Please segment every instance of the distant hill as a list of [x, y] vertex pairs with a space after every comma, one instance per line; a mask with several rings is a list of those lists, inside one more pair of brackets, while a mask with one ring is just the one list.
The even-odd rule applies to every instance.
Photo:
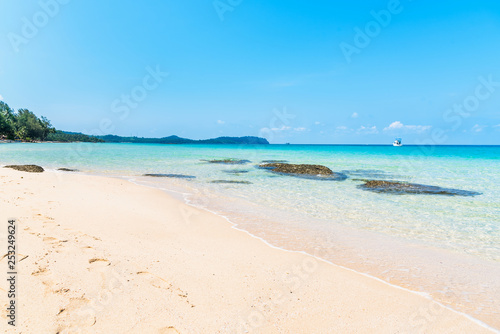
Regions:
[[170, 144], [229, 144], [268, 145], [269, 143], [266, 139], [252, 136], [236, 137], [220, 137], [211, 139], [199, 140], [195, 140], [183, 138], [174, 135], [172, 136], [160, 138], [127, 137], [123, 137], [114, 135], [106, 135], [104, 136], [97, 136], [97, 138], [110, 143], [147, 143]]
[[93, 136], [86, 135], [81, 133], [69, 132], [59, 130], [55, 130], [55, 132], [51, 133], [47, 136], [46, 141], [65, 142], [104, 142], [103, 140]]

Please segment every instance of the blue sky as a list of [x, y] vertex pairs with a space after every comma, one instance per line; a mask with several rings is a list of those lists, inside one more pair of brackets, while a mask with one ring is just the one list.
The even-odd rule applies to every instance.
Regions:
[[177, 135], [190, 138], [251, 135], [267, 137], [273, 143], [295, 143], [360, 144], [391, 143], [395, 137], [402, 137], [405, 143], [458, 144], [500, 144], [500, 1], [428, 1], [424, 0], [378, 1], [273, 1], [237, 0], [148, 1], [136, 2], [114, 1], [43, 0], [18, 2], [0, 1], [0, 97], [13, 108], [27, 108], [50, 119], [58, 129], [96, 134], [108, 133], [154, 137]]

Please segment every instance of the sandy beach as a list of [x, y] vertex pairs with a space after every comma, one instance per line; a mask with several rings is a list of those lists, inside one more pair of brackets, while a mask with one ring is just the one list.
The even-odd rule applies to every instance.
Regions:
[[[0, 168], [0, 200], [2, 228], [1, 241], [2, 254], [6, 253], [7, 243], [5, 231], [8, 219], [16, 218], [18, 233], [18, 315], [16, 328], [7, 325], [6, 313], [2, 312], [0, 331], [11, 333], [492, 333], [489, 329], [467, 317], [444, 307], [422, 296], [347, 269], [324, 262], [308, 255], [274, 248], [263, 241], [235, 228], [225, 218], [185, 204], [159, 190], [136, 185], [124, 180], [80, 174], [49, 172], [35, 174]], [[2, 278], [0, 301], [4, 310], [7, 306], [7, 282]], [[4, 256], [0, 262], [5, 273], [7, 264]]]

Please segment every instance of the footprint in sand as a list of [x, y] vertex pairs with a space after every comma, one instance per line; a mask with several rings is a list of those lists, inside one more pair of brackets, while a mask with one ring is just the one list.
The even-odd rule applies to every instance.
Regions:
[[96, 241], [101, 241], [103, 240], [97, 237], [86, 234], [81, 234], [82, 237], [87, 237], [92, 239]]
[[44, 286], [45, 287], [44, 292], [45, 295], [48, 295], [53, 293], [53, 288], [55, 284], [52, 280], [42, 280], [42, 283]]
[[36, 276], [41, 275], [48, 272], [48, 271], [46, 267], [37, 267], [39, 268], [31, 273], [32, 276]]
[[64, 288], [60, 288], [62, 289], [59, 289], [53, 292], [56, 294], [65, 294], [71, 291], [69, 290], [71, 289]]
[[96, 266], [103, 267], [111, 265], [110, 261], [106, 260], [108, 259], [98, 258], [91, 258], [93, 259], [89, 259], [88, 261], [91, 266]]
[[69, 333], [80, 332], [76, 330], [81, 328], [92, 327], [97, 321], [94, 311], [89, 306], [90, 301], [82, 296], [83, 297], [71, 298], [67, 304], [59, 308], [56, 314], [59, 327], [58, 333]]
[[[53, 248], [57, 248], [62, 247], [69, 241], [67, 240], [60, 240], [56, 238], [52, 237], [45, 237], [41, 240], [46, 243], [54, 246], [53, 247]], [[58, 252], [57, 249], [56, 252]]]
[[180, 297], [188, 303], [191, 307], [195, 307], [188, 299], [188, 293], [183, 291], [179, 288], [174, 287], [173, 285], [161, 277], [146, 271], [140, 271], [136, 273], [138, 274], [136, 275], [147, 275], [148, 278], [149, 276], [149, 282], [152, 286], [160, 289], [164, 289], [170, 291]]
[[167, 281], [164, 279], [158, 276], [146, 271], [141, 271], [137, 272], [137, 275], [144, 276], [148, 277], [150, 284], [156, 288], [169, 290], [172, 288], [172, 284]]
[[55, 244], [59, 242], [59, 240], [53, 237], [44, 237], [42, 240], [47, 243], [51, 244]]
[[94, 251], [94, 249], [90, 246], [83, 246], [85, 247], [80, 247], [80, 249], [87, 253], [93, 253]]

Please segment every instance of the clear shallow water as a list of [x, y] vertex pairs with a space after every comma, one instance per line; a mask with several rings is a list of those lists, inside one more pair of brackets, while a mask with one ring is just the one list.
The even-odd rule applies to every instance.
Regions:
[[[240, 227], [281, 247], [297, 250], [304, 250], [336, 263], [368, 273], [392, 283], [429, 294], [445, 304], [465, 306], [459, 309], [491, 323], [500, 313], [500, 161], [500, 147], [444, 146], [431, 148], [379, 146], [340, 146], [274, 145], [267, 146], [96, 144], [0, 144], [0, 164], [38, 164], [48, 168], [70, 167], [86, 172], [129, 177], [140, 183], [177, 191], [193, 204], [207, 207], [228, 217]], [[374, 193], [357, 188], [362, 182], [354, 179], [395, 180], [479, 192], [479, 196], [469, 197], [425, 195], [399, 195]], [[320, 164], [350, 176], [346, 181], [320, 181], [277, 175], [255, 167], [261, 160], [286, 160], [292, 163]], [[244, 158], [253, 162], [243, 165], [208, 164], [200, 159]], [[164, 179], [139, 177], [145, 173], [182, 174], [196, 176], [193, 180]], [[214, 180], [248, 181], [253, 184], [212, 184]], [[247, 171], [238, 174], [228, 173], [235, 170]], [[449, 287], [453, 293], [446, 292]]]
[[[355, 227], [422, 241], [434, 245], [499, 261], [500, 253], [500, 147], [465, 147], [461, 146], [435, 147], [429, 153], [427, 149], [411, 146], [396, 148], [389, 146], [318, 146], [280, 145], [262, 146], [178, 145], [98, 144], [0, 144], [0, 163], [36, 163], [48, 168], [69, 167], [84, 171], [125, 175], [140, 175], [144, 173], [167, 173], [192, 175], [197, 177], [191, 183], [269, 207], [308, 217], [329, 220]], [[397, 180], [479, 192], [481, 195], [473, 197], [417, 195], [397, 195], [373, 193], [356, 188], [361, 182], [352, 179], [374, 179]], [[345, 172], [350, 178], [342, 182], [310, 180], [276, 175], [253, 166], [261, 160], [287, 160], [292, 163], [322, 164], [336, 171]], [[232, 158], [252, 160], [249, 165], [224, 165], [203, 163], [200, 159], [215, 159]], [[251, 181], [250, 185], [207, 184], [214, 180]], [[237, 174], [226, 173], [233, 170], [244, 170], [249, 172]]]

